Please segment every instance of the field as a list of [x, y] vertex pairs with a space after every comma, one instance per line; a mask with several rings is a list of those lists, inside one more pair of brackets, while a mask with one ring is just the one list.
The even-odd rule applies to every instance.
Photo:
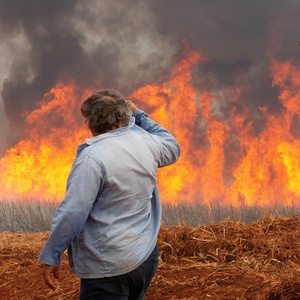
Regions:
[[[297, 215], [286, 217], [265, 215], [258, 220], [247, 224], [234, 220], [224, 220], [217, 223], [192, 227], [184, 225], [162, 226], [158, 241], [161, 259], [158, 271], [151, 285], [146, 300], [179, 299], [183, 300], [188, 299], [261, 300], [300, 299], [300, 222]], [[64, 253], [58, 288], [54, 293], [45, 287], [41, 276], [41, 267], [36, 259], [48, 235], [48, 231], [40, 232], [10, 232], [2, 231], [0, 235], [0, 299], [36, 300], [47, 299], [78, 299], [79, 280], [68, 272], [67, 259]]]

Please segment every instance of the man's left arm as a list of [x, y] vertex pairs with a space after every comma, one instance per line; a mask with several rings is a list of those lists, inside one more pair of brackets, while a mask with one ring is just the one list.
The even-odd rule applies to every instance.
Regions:
[[43, 273], [45, 282], [51, 289], [55, 288], [51, 279], [52, 274], [57, 277], [62, 253], [68, 248], [73, 240], [80, 234], [83, 229], [99, 190], [102, 173], [100, 166], [93, 160], [86, 155], [78, 158], [74, 164], [69, 177], [67, 191], [65, 196], [58, 208], [53, 220], [49, 237], [46, 242], [38, 259], [38, 260], [44, 264]]

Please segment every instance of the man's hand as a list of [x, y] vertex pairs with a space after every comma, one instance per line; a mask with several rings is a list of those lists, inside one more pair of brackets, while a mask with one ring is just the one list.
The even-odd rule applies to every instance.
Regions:
[[126, 100], [128, 107], [133, 113], [137, 107], [136, 106], [132, 101], [128, 100]]
[[59, 272], [59, 267], [49, 266], [51, 265], [44, 264], [42, 273], [44, 281], [49, 288], [53, 290], [57, 289], [56, 288], [56, 286], [53, 282], [52, 273], [54, 277], [54, 278], [59, 279], [59, 275], [58, 270]]

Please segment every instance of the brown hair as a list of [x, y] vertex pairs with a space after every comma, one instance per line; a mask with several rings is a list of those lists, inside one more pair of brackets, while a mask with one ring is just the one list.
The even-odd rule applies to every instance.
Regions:
[[95, 133], [101, 134], [116, 128], [125, 126], [129, 124], [130, 118], [130, 111], [128, 107], [127, 103], [123, 95], [119, 93], [112, 89], [105, 90], [101, 90], [95, 93], [82, 103], [81, 108], [81, 112], [87, 123], [90, 130]]

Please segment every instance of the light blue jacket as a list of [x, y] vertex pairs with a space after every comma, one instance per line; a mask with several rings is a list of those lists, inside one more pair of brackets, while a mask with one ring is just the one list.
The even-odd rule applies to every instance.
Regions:
[[79, 145], [75, 160], [68, 178], [66, 195], [58, 208], [53, 220], [50, 236], [46, 242], [38, 260], [43, 263], [59, 267], [62, 253], [68, 248], [68, 252], [71, 271], [79, 278], [101, 278], [124, 274], [133, 270], [145, 261], [153, 250], [156, 244], [161, 221], [161, 208], [156, 177], [157, 168], [163, 167], [173, 163], [179, 158], [180, 150], [178, 143], [169, 132], [149, 118], [147, 114], [141, 110], [136, 109], [129, 125], [88, 139], [86, 144]]

